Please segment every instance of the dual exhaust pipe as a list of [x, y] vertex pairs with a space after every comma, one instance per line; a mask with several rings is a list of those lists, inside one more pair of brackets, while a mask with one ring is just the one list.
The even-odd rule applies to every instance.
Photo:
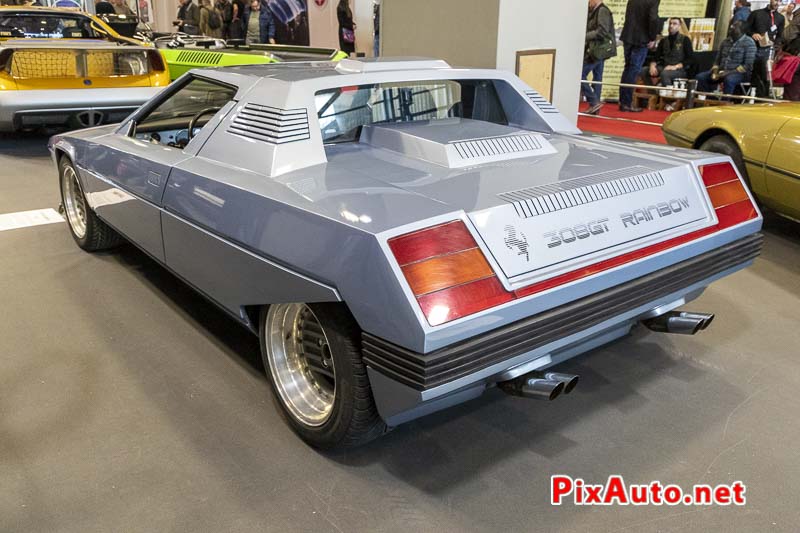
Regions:
[[713, 314], [682, 311], [671, 311], [661, 315], [643, 320], [642, 323], [648, 328], [654, 331], [679, 334], [693, 335], [700, 331], [705, 329], [710, 325], [714, 318]]
[[[534, 371], [509, 380], [498, 382], [496, 386], [508, 394], [521, 397], [551, 401], [563, 393], [568, 394], [574, 389], [579, 380], [579, 376], [554, 372]], [[671, 311], [643, 320], [642, 323], [651, 330], [659, 332], [693, 335], [709, 326], [714, 319], [714, 314], [681, 311]]]
[[552, 372], [546, 372], [534, 371], [510, 380], [497, 383], [498, 388], [511, 395], [528, 398], [550, 401], [554, 399], [563, 393], [568, 395], [575, 387], [579, 380], [579, 376], [575, 375]]

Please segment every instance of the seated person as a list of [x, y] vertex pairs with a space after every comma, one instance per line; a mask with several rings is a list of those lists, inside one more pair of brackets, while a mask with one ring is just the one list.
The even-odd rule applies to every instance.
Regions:
[[664, 86], [671, 86], [675, 79], [688, 77], [687, 69], [693, 58], [693, 49], [691, 40], [688, 36], [688, 31], [680, 18], [669, 18], [669, 34], [660, 40], [655, 52], [653, 60], [642, 69], [641, 75], [645, 84], [650, 85], [658, 84]]
[[752, 38], [744, 34], [742, 27], [742, 23], [737, 21], [730, 26], [728, 36], [723, 42], [714, 62], [712, 69], [701, 73], [697, 75], [698, 91], [713, 92], [721, 81], [724, 94], [733, 94], [736, 88], [740, 83], [748, 81], [752, 72], [756, 51], [756, 45]]

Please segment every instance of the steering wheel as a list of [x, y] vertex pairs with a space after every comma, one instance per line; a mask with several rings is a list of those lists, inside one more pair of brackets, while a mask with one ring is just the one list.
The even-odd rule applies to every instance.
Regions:
[[203, 109], [194, 115], [189, 122], [187, 136], [188, 134], [188, 142], [194, 137], [194, 129], [199, 118], [207, 114], [211, 113], [215, 113], [221, 109], [221, 107], [209, 107]]

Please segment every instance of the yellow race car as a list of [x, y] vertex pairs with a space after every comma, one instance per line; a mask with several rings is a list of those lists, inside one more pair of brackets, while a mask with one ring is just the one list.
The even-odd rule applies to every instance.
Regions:
[[669, 115], [662, 128], [667, 142], [672, 145], [699, 149], [729, 155], [734, 161], [760, 202], [783, 216], [800, 221], [800, 104], [784, 103], [780, 104], [734, 105], [687, 110]]
[[0, 131], [16, 131], [51, 126], [86, 127], [119, 121], [169, 84], [169, 73], [159, 52], [153, 46], [120, 35], [94, 15], [65, 9], [9, 6], [0, 8]]

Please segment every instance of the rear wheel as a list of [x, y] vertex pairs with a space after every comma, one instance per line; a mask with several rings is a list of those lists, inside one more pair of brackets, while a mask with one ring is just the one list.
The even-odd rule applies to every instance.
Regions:
[[385, 432], [386, 427], [377, 412], [360, 349], [360, 330], [344, 304], [275, 304], [261, 310], [260, 335], [262, 358], [276, 398], [285, 417], [294, 431], [308, 443], [318, 448], [339, 448], [356, 446], [373, 439]]
[[703, 142], [699, 148], [701, 150], [719, 153], [731, 157], [740, 173], [749, 187], [750, 183], [742, 153], [735, 141], [727, 135], [721, 134], [712, 137]]
[[123, 240], [120, 235], [98, 218], [88, 205], [76, 171], [71, 161], [65, 156], [59, 161], [60, 186], [64, 211], [71, 234], [80, 248], [91, 252], [109, 248], [121, 244]]

